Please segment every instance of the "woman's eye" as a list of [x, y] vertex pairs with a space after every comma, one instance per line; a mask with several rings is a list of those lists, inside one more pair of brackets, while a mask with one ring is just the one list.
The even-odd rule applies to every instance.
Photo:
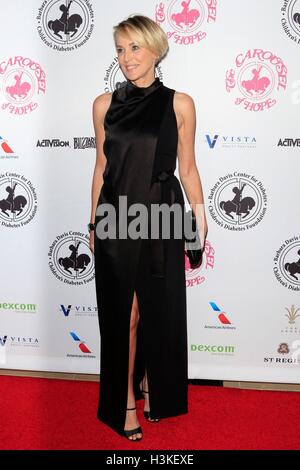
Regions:
[[117, 52], [118, 54], [122, 52], [122, 49], [121, 48], [117, 48]]
[[133, 50], [138, 50], [139, 48], [139, 46], [135, 45], [133, 46], [132, 47]]

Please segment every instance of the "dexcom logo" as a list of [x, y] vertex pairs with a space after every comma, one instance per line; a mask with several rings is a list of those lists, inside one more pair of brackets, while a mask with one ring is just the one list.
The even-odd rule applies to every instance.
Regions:
[[235, 346], [231, 345], [217, 345], [197, 344], [191, 344], [191, 352], [208, 352], [213, 355], [234, 355], [235, 353]]
[[22, 312], [36, 313], [36, 309], [37, 305], [32, 303], [24, 303], [0, 302], [0, 311], [5, 310], [13, 311], [18, 312]]

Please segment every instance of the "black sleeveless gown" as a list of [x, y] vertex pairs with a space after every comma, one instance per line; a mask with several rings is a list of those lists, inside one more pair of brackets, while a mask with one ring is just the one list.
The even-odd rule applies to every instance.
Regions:
[[[99, 316], [100, 338], [100, 395], [97, 417], [121, 435], [125, 425], [127, 399], [130, 317], [134, 291], [137, 296], [140, 318], [137, 331], [137, 346], [133, 381], [136, 400], [143, 398], [138, 386], [147, 370], [151, 418], [164, 418], [187, 413], [187, 338], [184, 240], [173, 237], [171, 228], [171, 239], [100, 239], [95, 235], [95, 256], [96, 292]], [[179, 203], [184, 209], [184, 199], [179, 180], [175, 177], [178, 135], [176, 117], [173, 106], [174, 90], [167, 87], [157, 77], [150, 86], [141, 88], [127, 80], [122, 87], [113, 92], [111, 103], [104, 120], [105, 137], [104, 148], [107, 162], [103, 175], [103, 182], [97, 206], [107, 203], [114, 205], [118, 214], [119, 196], [127, 196], [127, 207], [135, 203], [142, 203], [149, 208], [151, 203]], [[95, 224], [102, 220], [102, 215], [96, 215]], [[128, 215], [127, 224], [139, 214], [132, 217]]]

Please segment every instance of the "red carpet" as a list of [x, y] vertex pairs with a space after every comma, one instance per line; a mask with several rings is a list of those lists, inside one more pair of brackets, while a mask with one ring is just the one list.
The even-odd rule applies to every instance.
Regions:
[[193, 385], [189, 385], [189, 414], [163, 420], [157, 424], [145, 422], [142, 413], [143, 401], [138, 401], [138, 414], [144, 433], [143, 441], [132, 443], [118, 435], [96, 418], [96, 413], [99, 384], [94, 382], [68, 381], [61, 380], [0, 376], [1, 390], [1, 418], [0, 449], [5, 450], [23, 449], [46, 450], [71, 450], [91, 449], [114, 450], [151, 449], [155, 450], [240, 449], [247, 450], [262, 449], [300, 449], [300, 393], [294, 392], [254, 391]]

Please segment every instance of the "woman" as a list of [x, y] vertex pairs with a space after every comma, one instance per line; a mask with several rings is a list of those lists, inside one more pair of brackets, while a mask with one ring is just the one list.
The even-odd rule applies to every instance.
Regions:
[[136, 203], [142, 204], [150, 210], [150, 206], [162, 203], [177, 204], [184, 209], [184, 198], [179, 181], [174, 174], [178, 153], [180, 180], [196, 216], [203, 243], [207, 232], [202, 189], [194, 155], [195, 109], [192, 98], [167, 87], [155, 75], [155, 67], [168, 51], [167, 37], [161, 28], [147, 16], [135, 15], [114, 26], [114, 39], [120, 67], [126, 79], [125, 84], [113, 92], [99, 95], [93, 103], [93, 117], [97, 147], [97, 154], [92, 186], [92, 204], [90, 230], [90, 247], [95, 255], [96, 288], [101, 342], [100, 394], [98, 418], [120, 434], [132, 440], [141, 440], [142, 431], [136, 412], [136, 400], [144, 398], [144, 415], [147, 420], [155, 423], [164, 418], [187, 413], [187, 338], [184, 237], [163, 239], [160, 232], [159, 238], [102, 238], [97, 232], [104, 215], [101, 211], [108, 203], [119, 213], [120, 196], [126, 196], [127, 209]]

